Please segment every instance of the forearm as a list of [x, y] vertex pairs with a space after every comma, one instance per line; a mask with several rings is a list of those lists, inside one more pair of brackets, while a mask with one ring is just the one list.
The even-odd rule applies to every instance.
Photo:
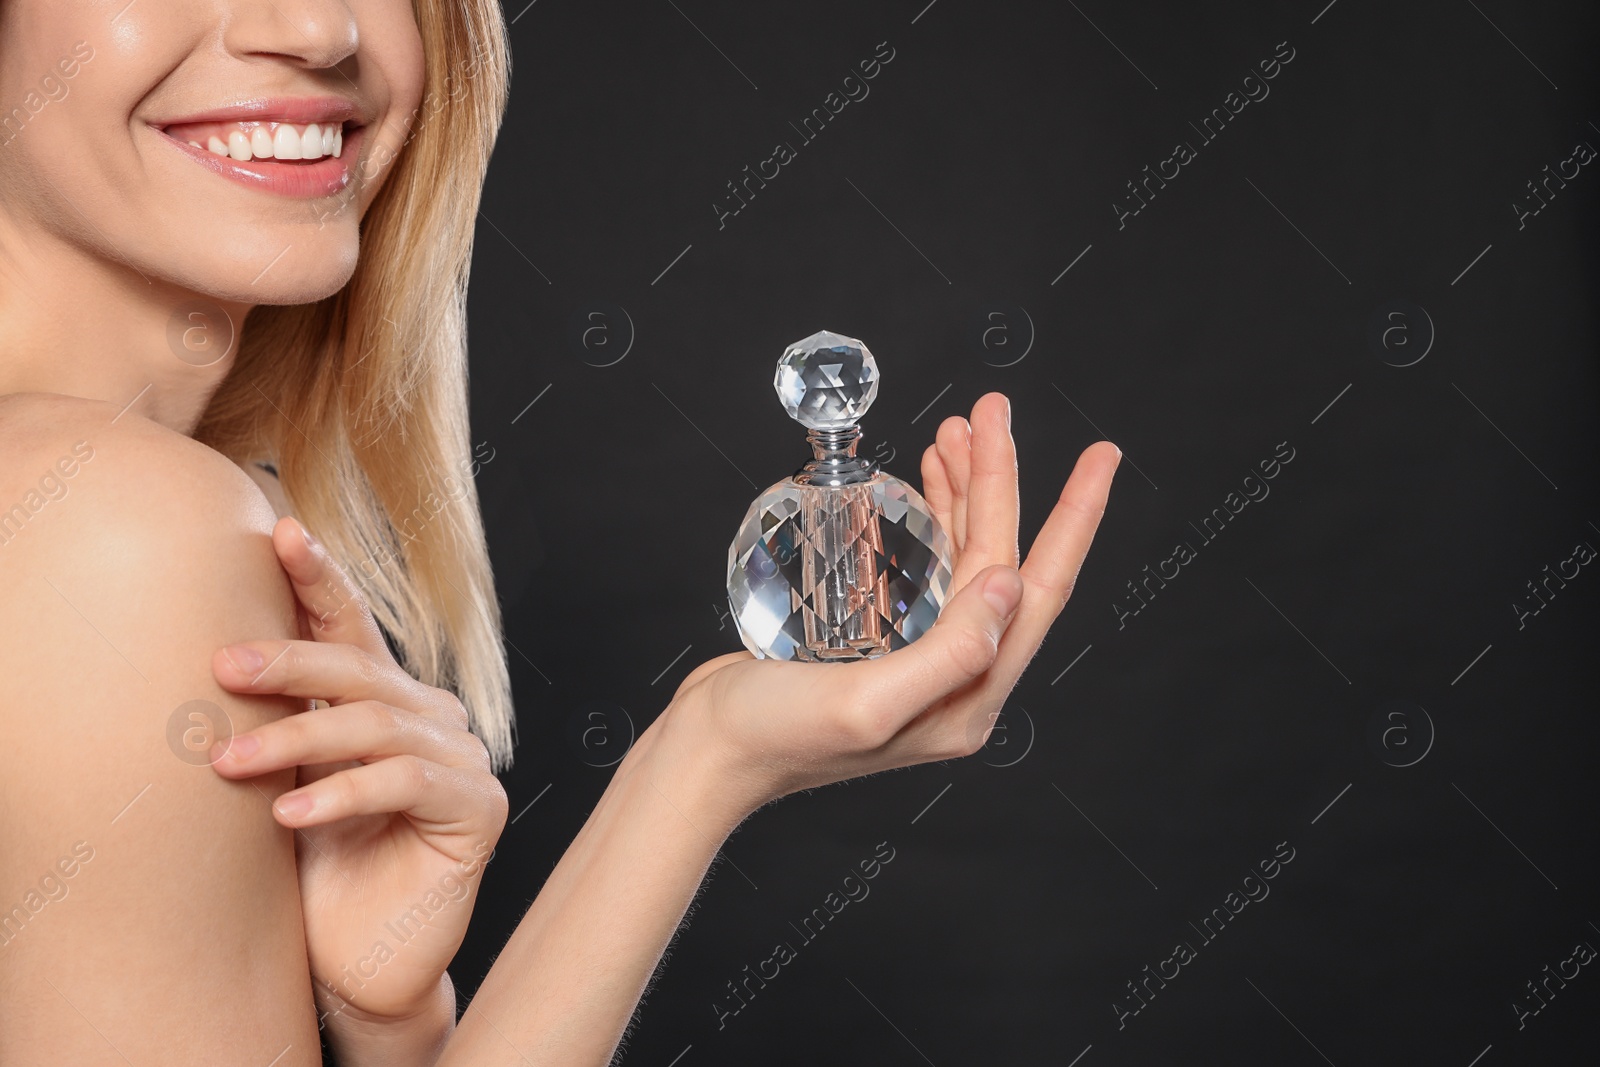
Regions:
[[607, 1065], [655, 967], [724, 840], [757, 803], [730, 780], [669, 708], [620, 764], [610, 786], [525, 915], [450, 1038], [440, 1063], [460, 1067], [506, 1064], [570, 1067]]

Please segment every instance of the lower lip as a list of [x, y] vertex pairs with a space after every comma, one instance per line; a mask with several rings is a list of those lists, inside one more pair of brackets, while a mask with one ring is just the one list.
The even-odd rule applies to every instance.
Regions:
[[162, 137], [198, 163], [217, 174], [252, 188], [293, 199], [315, 199], [336, 195], [351, 183], [351, 162], [358, 158], [364, 126], [345, 131], [340, 157], [326, 156], [313, 163], [276, 163], [269, 160], [238, 161], [229, 156], [220, 156], [204, 148], [198, 148], [158, 130]]

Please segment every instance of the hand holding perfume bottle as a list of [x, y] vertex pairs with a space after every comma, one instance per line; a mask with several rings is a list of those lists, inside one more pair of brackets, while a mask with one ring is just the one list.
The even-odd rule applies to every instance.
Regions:
[[920, 464], [924, 497], [875, 470], [854, 454], [856, 420], [875, 392], [876, 374], [861, 343], [833, 335], [802, 343], [780, 368], [777, 384], [786, 406], [811, 432], [813, 460], [757, 498], [729, 554], [729, 594], [748, 650], [717, 656], [692, 670], [633, 750], [660, 764], [662, 777], [699, 798], [694, 815], [730, 828], [763, 804], [794, 792], [893, 768], [969, 755], [983, 748], [1011, 692], [1070, 596], [1106, 505], [1120, 453], [1105, 441], [1086, 448], [1023, 560], [1019, 552], [1018, 467], [1007, 398], [992, 393], [976, 401], [969, 419], [945, 418]]

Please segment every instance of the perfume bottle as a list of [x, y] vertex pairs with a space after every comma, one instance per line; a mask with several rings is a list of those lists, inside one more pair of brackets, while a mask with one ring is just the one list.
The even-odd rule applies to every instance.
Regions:
[[728, 553], [727, 587], [732, 614], [744, 645], [759, 658], [821, 662], [848, 661], [875, 657], [913, 642], [932, 626], [949, 595], [952, 568], [949, 541], [925, 500], [912, 487], [856, 454], [862, 433], [857, 424], [877, 396], [879, 381], [876, 359], [861, 341], [823, 330], [788, 347], [778, 361], [774, 386], [787, 413], [806, 428], [813, 455], [795, 474], [769, 487], [751, 504]]

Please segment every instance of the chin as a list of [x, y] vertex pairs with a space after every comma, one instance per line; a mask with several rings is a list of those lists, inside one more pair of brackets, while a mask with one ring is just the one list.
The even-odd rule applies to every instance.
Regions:
[[355, 227], [329, 228], [308, 235], [289, 231], [268, 240], [253, 239], [232, 253], [220, 248], [197, 258], [191, 249], [184, 250], [182, 261], [157, 270], [179, 288], [223, 302], [257, 305], [288, 305], [313, 303], [337, 294], [351, 278], [358, 262], [359, 238]]

